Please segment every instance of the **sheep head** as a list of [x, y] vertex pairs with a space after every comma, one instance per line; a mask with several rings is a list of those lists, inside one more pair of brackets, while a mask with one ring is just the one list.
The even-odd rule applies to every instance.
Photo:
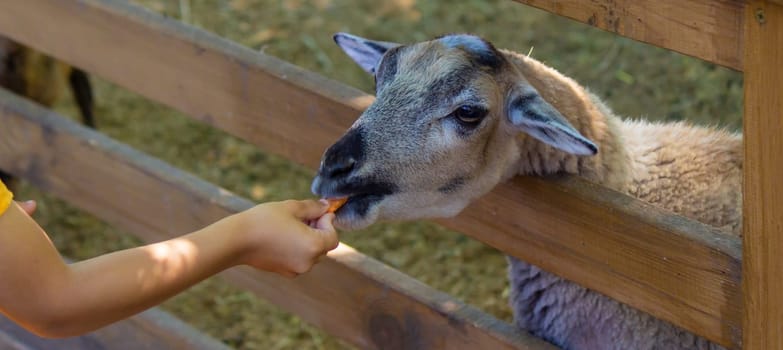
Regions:
[[595, 144], [583, 136], [527, 82], [524, 76], [491, 44], [476, 36], [464, 34], [445, 36], [429, 41], [406, 45], [370, 40], [339, 32], [334, 40], [355, 62], [375, 77], [377, 99], [356, 121], [340, 140], [326, 150], [317, 175], [312, 184], [312, 192], [323, 197], [348, 197], [346, 204], [337, 211], [336, 226], [346, 229], [359, 229], [380, 220], [403, 220], [454, 216], [473, 200], [516, 173], [516, 165], [522, 155], [519, 148], [521, 138], [532, 137], [564, 152], [581, 155], [594, 155], [597, 151]]

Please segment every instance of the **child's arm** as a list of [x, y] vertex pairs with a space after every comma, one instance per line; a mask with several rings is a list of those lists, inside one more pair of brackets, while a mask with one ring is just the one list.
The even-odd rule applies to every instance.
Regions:
[[[158, 243], [112, 253], [69, 265], [64, 262], [44, 231], [17, 205], [13, 204], [0, 218], [0, 311], [26, 328], [42, 336], [59, 337], [75, 335], [90, 331], [132, 315], [157, 304], [206, 278], [232, 266], [246, 264], [262, 269], [291, 276], [308, 271], [318, 258], [338, 245], [337, 236], [332, 226], [333, 214], [326, 214], [327, 204], [315, 201], [286, 201], [262, 204], [239, 214], [230, 216], [202, 229], [181, 237]], [[304, 223], [318, 219], [311, 227]]]

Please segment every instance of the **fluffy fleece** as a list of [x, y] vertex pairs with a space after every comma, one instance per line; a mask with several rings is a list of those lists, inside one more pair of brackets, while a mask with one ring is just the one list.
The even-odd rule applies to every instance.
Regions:
[[[577, 157], [554, 151], [548, 146], [529, 138], [521, 140], [521, 151], [525, 154], [519, 165], [519, 175], [541, 175], [564, 172], [578, 175], [679, 214], [712, 226], [722, 227], [727, 234], [740, 235], [741, 223], [742, 140], [740, 135], [718, 130], [677, 123], [665, 124], [623, 120], [617, 117], [597, 98], [571, 79], [531, 58], [513, 52], [503, 51], [509, 59], [550, 104], [556, 108], [582, 133], [599, 145], [600, 153], [594, 157]], [[717, 349], [721, 347], [675, 326], [516, 259], [509, 257], [509, 275], [511, 286], [511, 304], [514, 310], [516, 325], [567, 349]]]
[[[510, 51], [497, 51], [490, 43], [471, 35], [448, 35], [434, 40], [406, 45], [372, 41], [341, 32], [334, 38], [345, 52], [376, 78], [377, 98], [345, 135], [327, 150], [312, 188], [314, 193], [327, 198], [350, 197], [337, 214], [336, 224], [344, 229], [358, 229], [379, 220], [404, 220], [455, 215], [469, 203], [513, 175], [574, 174], [699, 221], [726, 229], [726, 234], [740, 234], [741, 136], [723, 131], [677, 123], [653, 124], [637, 121], [625, 121], [615, 116], [601, 101], [576, 82], [533, 59]], [[510, 258], [511, 301], [517, 325], [566, 349], [706, 349], [719, 347], [682, 329], [516, 259]]]

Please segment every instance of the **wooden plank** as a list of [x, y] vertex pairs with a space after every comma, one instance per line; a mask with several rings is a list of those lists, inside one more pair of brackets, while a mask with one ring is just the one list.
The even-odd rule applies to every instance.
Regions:
[[[196, 29], [120, 2], [88, 0], [79, 2], [48, 0], [31, 0], [23, 4], [9, 3], [0, 14], [0, 31], [12, 37], [180, 110], [274, 152], [314, 168], [319, 162], [321, 154], [372, 100], [370, 96]], [[715, 240], [715, 230], [690, 220], [669, 214], [626, 196], [599, 188], [577, 179], [566, 180], [559, 183], [533, 179], [517, 179], [499, 187], [448, 225], [512, 255], [542, 266], [555, 273], [691, 330], [723, 344], [736, 346], [740, 340], [739, 239]], [[34, 25], [57, 15], [58, 26]], [[518, 198], [536, 198], [523, 204]], [[628, 261], [617, 260], [616, 254], [626, 257]]]
[[161, 310], [153, 308], [135, 316], [81, 336], [58, 339], [49, 339], [41, 338], [25, 330], [0, 314], [0, 348], [16, 350], [82, 349], [99, 350], [103, 349], [122, 350], [156, 350], [161, 349], [202, 350], [229, 350], [230, 348], [220, 342], [197, 331], [180, 320]]
[[[130, 89], [147, 97], [165, 104], [247, 140], [253, 140], [266, 150], [285, 155], [295, 161], [316, 167], [324, 150], [346, 129], [358, 113], [372, 102], [373, 98], [355, 89], [340, 85], [268, 55], [264, 55], [209, 33], [118, 0], [31, 0], [4, 3], [0, 12], [0, 33]], [[52, 18], [58, 18], [57, 26], [43, 26]]]
[[741, 248], [739, 239], [722, 234], [719, 230], [670, 213], [616, 192], [574, 177], [544, 179], [533, 177], [517, 177], [466, 208], [457, 219], [441, 221], [445, 226], [462, 231], [492, 246], [595, 290], [730, 347], [738, 347], [741, 339]]
[[783, 6], [762, 1], [751, 1], [746, 10], [744, 101], [744, 164], [743, 237], [744, 256], [743, 265], [744, 321], [743, 349], [783, 349], [783, 299], [780, 294], [783, 289], [783, 257], [780, 252], [783, 245], [783, 188], [780, 183], [783, 172], [783, 104], [783, 31]]
[[[0, 90], [0, 167], [28, 180], [37, 186], [137, 235], [148, 242], [158, 241], [197, 229], [226, 216], [250, 208], [252, 203], [121, 144]], [[531, 336], [518, 333], [512, 326], [425, 285], [342, 244], [309, 273], [292, 280], [246, 268], [230, 269], [223, 274], [225, 278], [262, 296], [321, 328], [362, 348], [425, 349], [437, 348], [460, 349], [549, 349], [549, 345]]]
[[742, 70], [742, 47], [743, 1], [737, 0], [594, 0], [590, 1], [574, 0], [515, 0], [515, 1], [566, 17], [636, 40], [675, 51], [738, 70]]

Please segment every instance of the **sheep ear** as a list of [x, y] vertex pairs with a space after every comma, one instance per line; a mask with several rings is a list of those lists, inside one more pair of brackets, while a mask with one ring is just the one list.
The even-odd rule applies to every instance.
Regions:
[[533, 137], [549, 145], [566, 152], [577, 155], [595, 155], [598, 151], [597, 146], [591, 141], [577, 131], [567, 120], [564, 116], [548, 103], [531, 87], [527, 87], [512, 95], [508, 110], [509, 121], [516, 127]]
[[400, 44], [388, 42], [370, 40], [346, 33], [336, 33], [333, 38], [334, 40], [341, 49], [367, 72], [374, 75], [377, 66], [386, 51]]

